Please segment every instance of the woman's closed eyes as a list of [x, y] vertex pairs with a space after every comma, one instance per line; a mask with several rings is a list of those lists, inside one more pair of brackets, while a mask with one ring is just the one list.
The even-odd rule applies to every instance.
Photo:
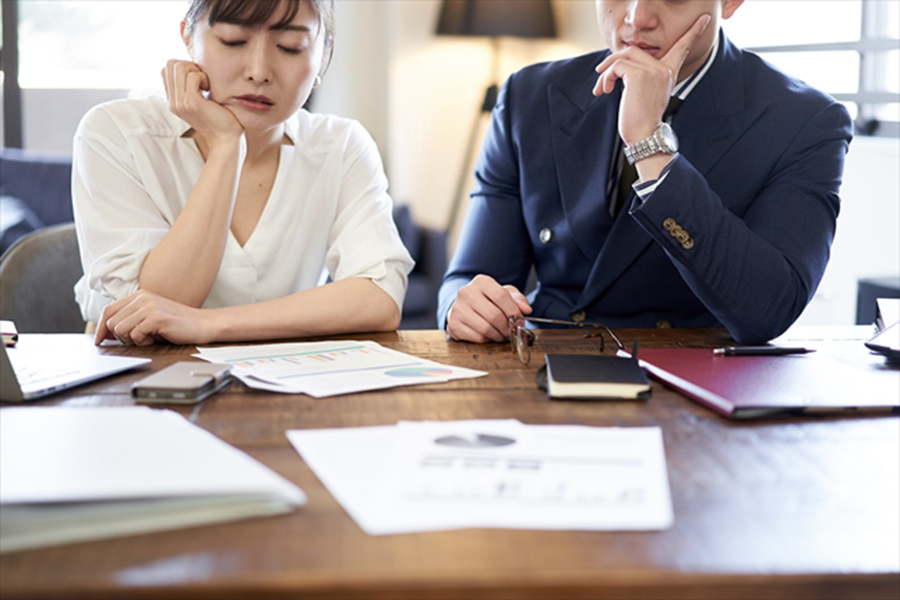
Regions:
[[[297, 47], [281, 44], [277, 44], [277, 47], [282, 51], [288, 54], [295, 55], [301, 54], [305, 49], [302, 47]], [[219, 37], [220, 42], [225, 46], [231, 48], [240, 47], [246, 45], [246, 40], [227, 40]]]

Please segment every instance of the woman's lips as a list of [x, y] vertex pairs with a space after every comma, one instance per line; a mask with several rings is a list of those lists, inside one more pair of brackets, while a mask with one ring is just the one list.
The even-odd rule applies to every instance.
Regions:
[[244, 95], [246, 96], [237, 97], [238, 102], [247, 109], [259, 112], [265, 112], [271, 109], [274, 104], [268, 97], [253, 95]]

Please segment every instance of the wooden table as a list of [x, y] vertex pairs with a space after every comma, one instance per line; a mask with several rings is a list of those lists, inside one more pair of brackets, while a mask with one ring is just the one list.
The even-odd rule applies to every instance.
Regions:
[[[572, 331], [541, 331], [530, 368], [521, 366], [505, 345], [475, 345], [447, 342], [439, 331], [415, 331], [361, 336], [396, 349], [438, 361], [490, 371], [486, 378], [321, 399], [254, 392], [236, 385], [197, 406], [175, 409], [299, 485], [308, 494], [308, 505], [289, 515], [21, 552], [0, 557], [0, 596], [5, 600], [22, 597], [144, 597], [491, 598], [585, 598], [608, 597], [681, 598], [900, 598], [900, 421], [897, 417], [797, 418], [732, 423], [655, 382], [651, 401], [614, 403], [551, 402], [535, 387], [534, 372], [545, 352], [591, 352], [591, 344]], [[526, 423], [662, 427], [675, 515], [674, 527], [662, 532], [563, 532], [480, 529], [377, 537], [364, 535], [287, 442], [285, 430], [394, 424], [399, 420], [445, 419], [516, 418]], [[85, 406], [131, 404], [129, 385], [149, 372], [145, 370], [89, 385], [43, 403]], [[725, 342], [724, 330], [636, 330], [620, 332], [626, 345], [637, 335], [645, 347], [708, 347]], [[111, 347], [102, 352], [153, 357], [152, 370], [186, 357], [194, 348], [164, 346], [147, 349]], [[880, 362], [855, 343], [837, 344], [850, 359], [877, 369]], [[50, 343], [46, 337], [25, 335], [23, 344]]]

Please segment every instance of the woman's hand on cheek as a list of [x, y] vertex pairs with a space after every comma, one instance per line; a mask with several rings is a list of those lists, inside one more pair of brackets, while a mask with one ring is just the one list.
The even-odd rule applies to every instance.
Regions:
[[178, 345], [206, 343], [214, 340], [210, 319], [204, 310], [190, 307], [147, 291], [139, 291], [106, 307], [98, 324], [95, 336], [95, 344], [99, 345], [104, 339], [115, 339], [125, 344], [143, 346], [165, 341]]
[[211, 146], [220, 143], [236, 143], [243, 134], [243, 128], [231, 111], [214, 101], [207, 98], [204, 93], [210, 90], [209, 78], [198, 65], [192, 62], [170, 59], [162, 73], [170, 110], [177, 116], [185, 121], [208, 141]]

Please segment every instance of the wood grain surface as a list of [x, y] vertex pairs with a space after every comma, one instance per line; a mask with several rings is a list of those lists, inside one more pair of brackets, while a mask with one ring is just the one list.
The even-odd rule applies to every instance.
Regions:
[[[353, 336], [436, 361], [489, 371], [488, 377], [320, 399], [257, 392], [235, 384], [195, 407], [169, 406], [281, 474], [307, 492], [309, 504], [288, 515], [20, 552], [0, 556], [0, 598], [216, 597], [403, 598], [791, 598], [900, 598], [900, 508], [895, 503], [900, 485], [900, 417], [785, 418], [733, 423], [654, 382], [652, 399], [645, 402], [552, 402], [536, 387], [534, 375], [546, 352], [596, 352], [596, 340], [586, 340], [576, 331], [540, 331], [530, 366], [521, 365], [505, 344], [480, 345], [450, 342], [439, 331], [413, 331]], [[674, 527], [662, 532], [567, 532], [476, 529], [374, 537], [363, 534], [288, 443], [285, 430], [394, 424], [399, 420], [446, 420], [515, 417], [526, 423], [582, 424], [596, 426], [661, 426], [663, 433], [675, 515]], [[100, 406], [133, 404], [128, 392], [131, 383], [178, 360], [189, 360], [194, 347], [129, 348], [111, 345], [99, 352], [152, 357], [152, 366], [91, 384], [30, 405]], [[625, 330], [619, 335], [628, 346], [636, 336], [644, 347], [712, 347], [729, 341], [724, 330]], [[900, 394], [900, 373], [888, 371], [854, 339], [833, 344], [855, 364], [897, 378]], [[34, 349], [64, 341], [76, 351], [93, 351], [88, 336], [22, 336], [22, 346]]]

